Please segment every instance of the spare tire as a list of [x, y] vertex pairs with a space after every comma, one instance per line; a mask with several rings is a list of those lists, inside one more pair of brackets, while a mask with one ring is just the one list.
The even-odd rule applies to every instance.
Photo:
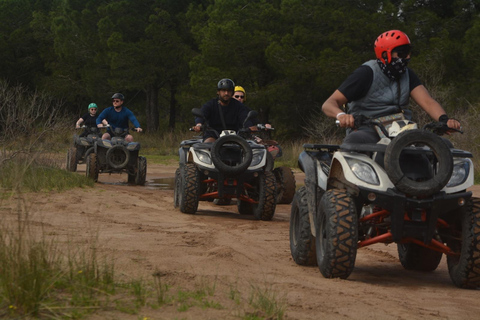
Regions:
[[[249, 166], [251, 162], [253, 157], [253, 153], [251, 148], [247, 141], [240, 137], [236, 135], [226, 135], [221, 137], [215, 141], [212, 147], [212, 161], [216, 168], [221, 172], [228, 176], [237, 175], [242, 173], [246, 171]], [[239, 163], [232, 163], [234, 164], [226, 163], [222, 157], [222, 147], [227, 144], [239, 145], [241, 153], [241, 158]]]
[[106, 154], [106, 160], [108, 165], [114, 169], [122, 169], [126, 167], [128, 163], [130, 158], [130, 154], [128, 150], [122, 145], [115, 145], [108, 149], [108, 150]]
[[[403, 132], [393, 139], [391, 143], [386, 147], [384, 162], [387, 175], [398, 190], [412, 196], [429, 196], [438, 192], [447, 184], [451, 176], [453, 169], [453, 159], [450, 149], [446, 143], [441, 137], [429, 131], [417, 129]], [[429, 179], [421, 181], [416, 181], [411, 179], [405, 175], [401, 168], [400, 159], [401, 154], [404, 148], [413, 144], [419, 144], [428, 146], [432, 151], [438, 162], [438, 169], [435, 175]]]

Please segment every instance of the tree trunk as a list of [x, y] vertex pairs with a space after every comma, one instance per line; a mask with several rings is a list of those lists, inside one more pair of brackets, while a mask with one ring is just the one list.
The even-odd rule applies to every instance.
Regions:
[[159, 119], [158, 96], [158, 88], [154, 85], [150, 85], [146, 90], [146, 131], [153, 132], [158, 131], [159, 127]]
[[169, 128], [172, 132], [175, 128], [176, 112], [176, 107], [177, 103], [176, 98], [176, 89], [177, 91], [176, 85], [172, 85], [170, 91], [170, 103], [169, 122]]

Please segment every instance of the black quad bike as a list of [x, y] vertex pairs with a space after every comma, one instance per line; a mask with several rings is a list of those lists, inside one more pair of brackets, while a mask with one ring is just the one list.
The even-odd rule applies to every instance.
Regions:
[[405, 270], [434, 271], [440, 263], [442, 255], [446, 255], [449, 274], [453, 283], [460, 288], [475, 288], [480, 286], [480, 200], [466, 190], [474, 184], [472, 153], [453, 148], [451, 143], [439, 136], [450, 130], [445, 123], [437, 122], [426, 125], [423, 129], [416, 128], [416, 124], [406, 120], [381, 121], [364, 119], [354, 119], [375, 126], [382, 139], [376, 144], [352, 144], [332, 145], [306, 144], [299, 158], [299, 166], [305, 173], [305, 186], [298, 190], [292, 203], [290, 225], [290, 245], [292, 257], [298, 265], [317, 265], [325, 278], [347, 278], [353, 270], [358, 249], [376, 243], [396, 243], [400, 261]]
[[144, 185], [146, 181], [147, 161], [145, 157], [139, 155], [140, 147], [140, 143], [136, 142], [130, 142], [125, 141], [125, 137], [128, 133], [128, 129], [115, 128], [111, 133], [111, 140], [98, 139], [94, 145], [94, 152], [90, 153], [86, 160], [86, 176], [93, 179], [94, 181], [98, 181], [99, 173], [121, 173], [126, 172], [128, 175], [128, 183], [139, 185]]
[[[175, 173], [174, 206], [184, 213], [191, 214], [196, 213], [200, 201], [212, 201], [216, 199], [237, 199], [237, 207], [240, 214], [251, 215], [258, 220], [272, 220], [276, 206], [276, 185], [275, 178], [272, 172], [266, 169], [267, 150], [265, 146], [244, 138], [248, 136], [250, 132], [247, 127], [237, 132], [225, 129], [214, 143], [204, 143], [201, 137], [194, 139], [182, 141], [179, 150], [179, 167]], [[201, 110], [196, 108], [192, 110], [194, 116], [203, 117]], [[251, 111], [245, 121], [257, 117], [257, 112]], [[205, 123], [204, 130], [213, 130]]]
[[88, 135], [84, 136], [74, 135], [73, 142], [73, 146], [70, 147], [67, 152], [66, 163], [66, 168], [68, 171], [75, 172], [77, 171], [77, 164], [81, 164], [86, 163], [87, 158], [90, 153], [94, 152], [94, 145], [95, 141], [101, 139], [101, 133], [99, 128], [95, 127], [87, 127], [83, 126], [79, 129], [84, 129]]

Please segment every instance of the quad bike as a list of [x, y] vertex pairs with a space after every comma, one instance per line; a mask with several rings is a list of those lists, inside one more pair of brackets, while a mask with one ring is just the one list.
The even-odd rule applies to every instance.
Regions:
[[[249, 135], [250, 130], [245, 127], [245, 122], [257, 116], [256, 111], [251, 111], [244, 123], [244, 127], [237, 133], [231, 130], [224, 130], [216, 141], [212, 143], [205, 143], [201, 137], [194, 139], [181, 141], [179, 152], [179, 167], [176, 171], [175, 177], [174, 200], [174, 206], [179, 208], [182, 213], [195, 214], [198, 208], [199, 201], [207, 201], [215, 199], [237, 199], [237, 207], [240, 214], [253, 215], [256, 220], [272, 220], [276, 206], [276, 186], [274, 174], [270, 171], [265, 170], [266, 164], [267, 150], [265, 146], [243, 138]], [[196, 108], [191, 111], [198, 117], [203, 117], [201, 110]], [[212, 130], [206, 121], [203, 127], [207, 130]]]
[[263, 139], [257, 134], [260, 132], [267, 132], [274, 129], [258, 123], [251, 133], [252, 139], [254, 139], [256, 143], [264, 145], [267, 149], [267, 159], [266, 170], [272, 171], [275, 177], [277, 187], [276, 204], [290, 204], [292, 201], [295, 194], [296, 186], [295, 176], [290, 168], [285, 166], [281, 166], [274, 169], [274, 160], [282, 156], [282, 149], [277, 141], [269, 139]]
[[115, 128], [111, 133], [112, 137], [111, 140], [98, 139], [94, 145], [94, 151], [87, 156], [86, 163], [86, 176], [97, 182], [99, 173], [121, 173], [126, 172], [128, 175], [128, 183], [139, 185], [144, 185], [146, 181], [147, 161], [145, 157], [138, 155], [140, 148], [140, 143], [136, 142], [126, 142], [125, 137], [128, 133], [128, 129]]
[[426, 125], [423, 129], [417, 129], [415, 124], [406, 120], [396, 120], [393, 116], [390, 122], [363, 119], [363, 123], [374, 126], [382, 139], [376, 144], [352, 144], [332, 145], [304, 144], [304, 150], [299, 157], [299, 167], [306, 173], [305, 186], [298, 190], [292, 203], [290, 225], [290, 246], [293, 259], [298, 265], [317, 265], [325, 278], [347, 278], [353, 270], [358, 249], [376, 243], [396, 243], [400, 262], [405, 269], [423, 271], [434, 271], [440, 263], [442, 255], [446, 255], [449, 274], [453, 283], [460, 288], [477, 288], [480, 284], [480, 200], [466, 190], [474, 184], [473, 166], [469, 152], [456, 149], [439, 136], [451, 130], [445, 123], [437, 122]]
[[66, 163], [66, 169], [72, 172], [76, 172], [77, 168], [77, 164], [85, 163], [87, 158], [90, 153], [94, 151], [94, 142], [101, 138], [101, 133], [99, 128], [95, 127], [88, 127], [82, 126], [81, 129], [84, 129], [87, 133], [87, 135], [83, 137], [74, 134], [74, 141], [73, 146], [69, 148], [67, 152]]

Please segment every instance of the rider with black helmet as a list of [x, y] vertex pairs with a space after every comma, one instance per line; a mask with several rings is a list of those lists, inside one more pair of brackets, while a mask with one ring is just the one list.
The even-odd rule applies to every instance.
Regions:
[[[103, 110], [97, 118], [96, 123], [98, 127], [103, 127], [102, 121], [107, 120], [113, 130], [118, 127], [124, 129], [129, 129], [129, 121], [133, 124], [137, 131], [137, 132], [141, 132], [142, 130], [138, 121], [132, 111], [127, 108], [123, 106], [124, 99], [124, 95], [120, 93], [115, 93], [112, 97], [113, 106], [107, 108]], [[111, 132], [109, 127], [107, 132], [102, 136], [102, 139], [107, 140], [111, 139]], [[125, 141], [129, 142], [133, 142], [133, 137], [128, 133], [125, 137]]]
[[[201, 109], [206, 120], [208, 120], [209, 125], [219, 133], [224, 130], [233, 130], [237, 131], [243, 127], [243, 123], [247, 116], [250, 109], [237, 100], [232, 98], [235, 86], [234, 82], [230, 79], [224, 78], [219, 81], [217, 85], [217, 97], [205, 103]], [[204, 138], [205, 142], [214, 142], [218, 137], [213, 131], [205, 132]], [[199, 132], [204, 121], [201, 117], [195, 119], [196, 126], [194, 127], [195, 131]], [[251, 121], [247, 121], [247, 126], [251, 126], [254, 124]]]

